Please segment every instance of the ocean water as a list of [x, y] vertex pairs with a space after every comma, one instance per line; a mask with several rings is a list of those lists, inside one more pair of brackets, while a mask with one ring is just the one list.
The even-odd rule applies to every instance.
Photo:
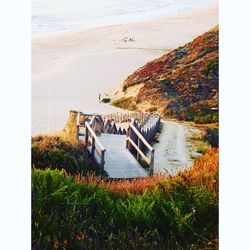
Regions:
[[130, 22], [149, 19], [185, 10], [193, 9], [200, 6], [205, 5], [213, 0], [32, 0], [32, 36], [39, 36], [45, 34], [81, 28], [103, 26]]

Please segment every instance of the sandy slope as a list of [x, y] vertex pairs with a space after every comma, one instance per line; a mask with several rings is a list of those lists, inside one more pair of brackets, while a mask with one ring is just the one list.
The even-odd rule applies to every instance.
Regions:
[[[109, 92], [120, 84], [128, 75], [147, 62], [165, 53], [164, 49], [168, 49], [175, 48], [193, 39], [193, 38], [206, 31], [218, 23], [218, 8], [217, 2], [206, 7], [172, 16], [159, 18], [154, 20], [141, 22], [68, 32], [66, 32], [32, 39], [32, 134], [43, 132], [55, 131], [61, 129], [66, 121], [70, 109], [75, 109], [87, 112], [107, 113], [117, 110], [109, 105], [98, 104], [98, 93], [103, 94]], [[134, 38], [136, 42], [123, 42], [122, 40], [125, 36]]]

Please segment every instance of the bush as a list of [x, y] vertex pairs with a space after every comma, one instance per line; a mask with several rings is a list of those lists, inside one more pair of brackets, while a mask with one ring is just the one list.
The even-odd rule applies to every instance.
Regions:
[[207, 131], [206, 135], [205, 135], [204, 139], [209, 142], [209, 144], [213, 147], [218, 147], [219, 145], [219, 129], [217, 128], [209, 128]]
[[111, 99], [109, 98], [103, 98], [102, 101], [104, 103], [110, 103]]
[[184, 118], [188, 121], [194, 121], [195, 123], [202, 124], [217, 123], [218, 121], [218, 111], [216, 110], [212, 110], [208, 108], [202, 108], [198, 110], [190, 109], [189, 108], [186, 112], [186, 118]]
[[91, 171], [94, 171], [98, 174], [100, 174], [100, 169], [90, 158], [83, 143], [81, 142], [71, 142], [64, 140], [58, 136], [38, 136], [32, 138], [32, 166], [36, 168], [43, 169], [49, 168], [54, 169], [64, 169], [67, 173], [72, 174], [76, 174], [80, 173], [84, 175]]
[[[63, 171], [53, 170], [48, 169], [44, 170], [34, 169], [32, 176], [32, 242], [33, 248], [42, 249], [50, 249], [54, 248], [65, 249], [180, 249], [217, 249], [218, 225], [218, 149], [207, 150], [205, 155], [200, 158], [191, 169], [171, 178], [157, 179], [155, 188], [148, 188], [144, 183], [144, 191], [134, 192], [118, 188], [124, 183], [120, 181], [111, 188], [110, 184], [105, 186], [103, 181], [99, 186], [98, 182], [81, 182], [81, 179], [77, 181], [72, 177], [66, 176]], [[146, 181], [151, 182], [154, 178], [147, 178]], [[136, 186], [136, 180], [132, 183]], [[143, 179], [137, 181], [142, 183]], [[130, 190], [134, 190], [131, 185]]]
[[202, 147], [200, 147], [197, 149], [197, 153], [204, 154], [205, 154], [205, 153], [207, 149]]

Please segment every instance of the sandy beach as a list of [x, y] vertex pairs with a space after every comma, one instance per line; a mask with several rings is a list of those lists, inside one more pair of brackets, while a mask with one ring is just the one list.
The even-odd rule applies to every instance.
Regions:
[[[125, 78], [139, 67], [151, 60], [165, 54], [167, 50], [173, 49], [184, 44], [218, 24], [218, 2], [208, 5], [208, 6], [174, 15], [159, 18], [152, 20], [126, 24], [65, 32], [33, 38], [32, 43], [32, 134], [54, 132], [58, 131], [64, 127], [70, 109], [86, 112], [105, 113], [115, 112], [119, 110], [107, 104], [99, 104], [98, 97], [99, 93], [104, 97], [105, 93], [109, 93], [123, 82]], [[133, 38], [134, 41], [124, 41], [124, 37]]]

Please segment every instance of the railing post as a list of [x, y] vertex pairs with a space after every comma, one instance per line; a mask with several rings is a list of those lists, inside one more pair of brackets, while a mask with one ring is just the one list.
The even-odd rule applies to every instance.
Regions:
[[[129, 125], [127, 132], [127, 139], [130, 137], [130, 131], [131, 129]], [[126, 148], [129, 149], [129, 141], [130, 140], [126, 140]]]
[[95, 139], [92, 135], [91, 151], [92, 158], [93, 156], [94, 158], [95, 148]]
[[79, 125], [77, 125], [76, 132], [76, 139], [79, 140]]
[[76, 127], [77, 125], [76, 130], [76, 138], [78, 141], [79, 137], [79, 132], [80, 118], [80, 112], [78, 112], [77, 117], [77, 123]]
[[104, 171], [104, 167], [105, 161], [104, 160], [105, 154], [105, 150], [102, 150], [101, 153], [101, 171], [103, 172]]
[[86, 148], [88, 145], [88, 141], [89, 133], [87, 125], [85, 128], [85, 142]]
[[[137, 144], [139, 149], [141, 149], [141, 141], [138, 135], [138, 144]], [[137, 161], [140, 161], [141, 157], [140, 153], [137, 151]]]
[[154, 148], [151, 152], [150, 168], [150, 176], [153, 176], [154, 172]]

